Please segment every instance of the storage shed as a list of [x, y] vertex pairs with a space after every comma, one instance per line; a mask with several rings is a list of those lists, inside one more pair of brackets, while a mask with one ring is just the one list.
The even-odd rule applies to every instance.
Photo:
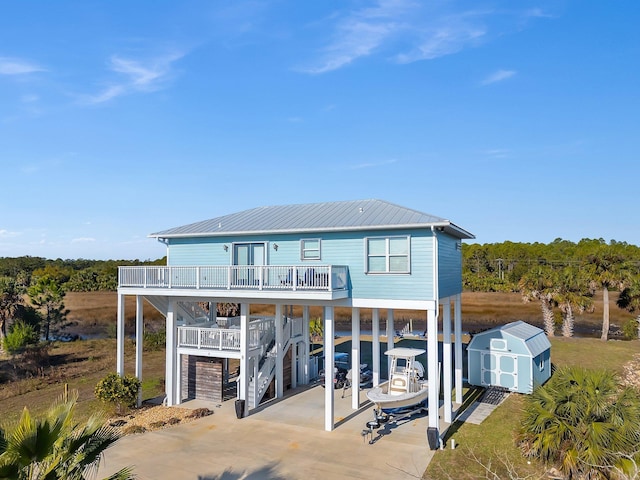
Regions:
[[516, 392], [530, 394], [537, 386], [541, 385], [549, 379], [551, 375], [550, 343], [543, 330], [522, 321], [517, 321], [476, 334], [468, 344], [468, 376], [470, 384], [483, 387], [494, 386], [502, 387]]

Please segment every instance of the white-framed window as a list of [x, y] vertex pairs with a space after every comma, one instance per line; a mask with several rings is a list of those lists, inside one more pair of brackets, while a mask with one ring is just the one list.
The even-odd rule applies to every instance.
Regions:
[[300, 243], [301, 253], [301, 260], [321, 260], [321, 239], [302, 239]]
[[371, 237], [365, 238], [365, 250], [366, 262], [365, 269], [366, 273], [410, 273], [410, 236], [393, 236], [391, 237]]

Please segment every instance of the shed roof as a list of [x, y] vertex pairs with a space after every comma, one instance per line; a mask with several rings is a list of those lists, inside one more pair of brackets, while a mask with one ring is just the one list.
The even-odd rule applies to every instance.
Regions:
[[473, 235], [446, 219], [400, 206], [382, 200], [371, 199], [367, 200], [344, 201], [259, 207], [149, 234], [150, 237], [168, 238], [215, 236], [249, 234], [345, 231], [394, 228], [439, 227], [452, 236], [462, 239], [473, 239]]
[[491, 332], [500, 331], [503, 335], [507, 335], [523, 341], [533, 357], [537, 356], [551, 347], [549, 340], [542, 329], [529, 324], [523, 321], [516, 321], [476, 334], [480, 336]]

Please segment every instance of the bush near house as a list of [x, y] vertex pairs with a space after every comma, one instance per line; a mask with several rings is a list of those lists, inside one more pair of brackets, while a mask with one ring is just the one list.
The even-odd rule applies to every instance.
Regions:
[[122, 376], [115, 373], [111, 373], [97, 383], [95, 390], [95, 394], [98, 399], [113, 406], [117, 414], [124, 414], [128, 408], [133, 408], [136, 404], [138, 393], [141, 387], [141, 383], [139, 379], [130, 375]]

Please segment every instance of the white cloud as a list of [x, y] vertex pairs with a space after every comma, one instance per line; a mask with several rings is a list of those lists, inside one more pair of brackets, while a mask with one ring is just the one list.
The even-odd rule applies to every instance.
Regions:
[[112, 83], [96, 94], [83, 96], [82, 100], [89, 104], [98, 104], [106, 102], [123, 95], [138, 92], [147, 92], [156, 91], [164, 87], [173, 72], [173, 63], [184, 57], [184, 53], [172, 53], [164, 56], [147, 61], [134, 60], [116, 55], [112, 56], [109, 61], [109, 69], [120, 77], [120, 81]]
[[95, 242], [96, 240], [95, 238], [89, 237], [78, 237], [80, 238], [75, 238], [71, 240], [71, 243], [86, 243]]
[[335, 70], [351, 63], [358, 58], [370, 55], [399, 30], [404, 26], [399, 22], [408, 10], [415, 8], [416, 4], [403, 0], [379, 0], [375, 6], [354, 11], [339, 19], [336, 26], [333, 40], [324, 50], [320, 59], [311, 66], [300, 69], [304, 73], [319, 74]]
[[364, 163], [353, 165], [348, 168], [351, 170], [357, 170], [362, 169], [373, 168], [388, 165], [397, 163], [399, 161], [396, 159], [389, 159], [391, 160], [387, 160], [378, 162], [372, 162]]
[[0, 238], [10, 238], [15, 237], [20, 235], [20, 233], [18, 232], [11, 231], [4, 229], [0, 229]]
[[19, 59], [6, 57], [0, 57], [0, 75], [21, 75], [45, 71], [45, 69], [39, 66], [27, 61]]
[[554, 15], [547, 13], [546, 13], [540, 8], [534, 8], [527, 10], [524, 14], [525, 17], [538, 18], [554, 18]]
[[490, 149], [483, 152], [486, 156], [496, 159], [499, 159], [508, 158], [511, 154], [510, 150], [506, 149], [494, 148], [496, 149]]
[[469, 46], [474, 44], [486, 34], [486, 29], [478, 26], [468, 25], [443, 25], [433, 30], [428, 30], [423, 33], [421, 42], [418, 46], [407, 53], [400, 53], [394, 57], [400, 63], [410, 63], [422, 60], [429, 60], [456, 53]]
[[327, 45], [319, 51], [319, 55], [307, 65], [297, 70], [311, 74], [321, 74], [347, 66], [361, 58], [382, 53], [389, 60], [402, 64], [425, 60], [429, 60], [456, 53], [468, 48], [477, 46], [507, 32], [521, 21], [522, 17], [531, 18], [547, 17], [545, 13], [538, 9], [523, 11], [500, 11], [478, 7], [481, 2], [473, 3], [474, 9], [463, 10], [449, 2], [423, 2], [407, 0], [377, 0], [373, 6], [338, 13], [328, 19], [328, 28], [332, 33]]
[[502, 70], [502, 69], [493, 73], [487, 77], [482, 81], [482, 85], [488, 85], [506, 80], [514, 76], [517, 72], [513, 70]]

